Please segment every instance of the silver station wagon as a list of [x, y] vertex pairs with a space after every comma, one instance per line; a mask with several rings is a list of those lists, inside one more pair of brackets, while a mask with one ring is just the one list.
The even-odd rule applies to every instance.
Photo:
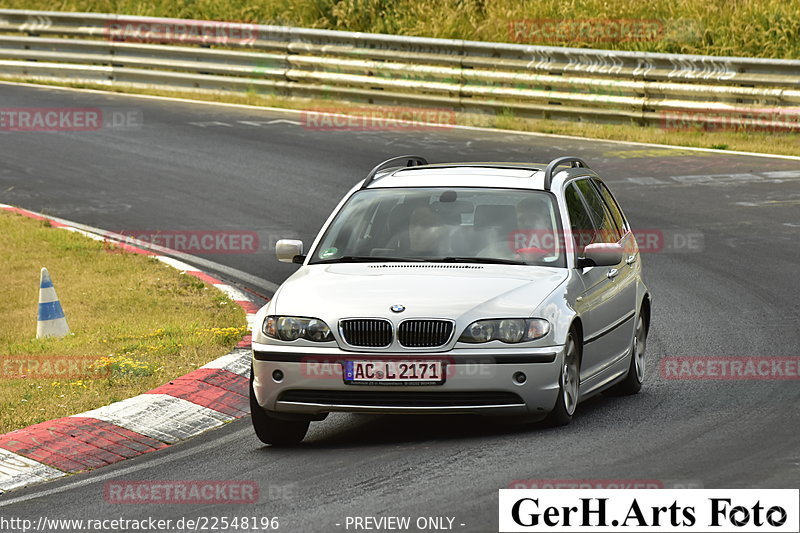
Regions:
[[324, 419], [331, 412], [387, 413], [450, 413], [508, 415], [559, 426], [569, 423], [579, 402], [604, 390], [627, 395], [640, 391], [645, 373], [645, 344], [650, 321], [651, 296], [642, 279], [638, 244], [619, 205], [600, 177], [577, 157], [562, 157], [545, 165], [514, 163], [464, 163], [430, 164], [420, 156], [401, 156], [381, 163], [345, 195], [305, 254], [302, 241], [282, 240], [277, 243], [277, 259], [301, 265], [258, 313], [254, 327], [251, 390], [252, 421], [259, 440], [276, 445], [297, 443], [305, 438], [310, 422]]

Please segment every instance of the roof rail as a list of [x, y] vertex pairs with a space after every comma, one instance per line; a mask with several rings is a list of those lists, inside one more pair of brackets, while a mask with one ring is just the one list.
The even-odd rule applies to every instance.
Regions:
[[555, 159], [550, 162], [545, 169], [544, 184], [544, 189], [549, 190], [550, 189], [552, 177], [557, 167], [569, 164], [571, 168], [577, 168], [579, 167], [588, 168], [588, 166], [583, 160], [576, 157], [567, 156]]
[[[428, 161], [424, 157], [413, 155], [405, 155], [392, 158], [384, 161], [372, 169], [362, 184], [361, 189], [367, 188], [372, 182], [379, 171], [395, 166], [404, 166], [409, 167], [427, 165]], [[405, 165], [396, 165], [401, 162]]]

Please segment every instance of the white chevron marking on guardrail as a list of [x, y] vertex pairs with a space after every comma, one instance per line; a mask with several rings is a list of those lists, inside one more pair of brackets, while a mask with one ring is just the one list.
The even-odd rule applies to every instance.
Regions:
[[44, 16], [34, 15], [29, 17], [29, 22], [24, 23], [20, 28], [20, 31], [25, 32], [30, 32], [32, 33], [46, 29], [52, 26], [52, 21], [50, 17]]
[[[687, 127], [800, 131], [800, 60], [723, 57], [585, 49], [385, 35], [248, 24], [87, 13], [69, 13], [0, 9], [0, 75], [47, 80], [65, 80], [116, 86], [203, 91], [234, 91], [318, 97], [487, 112], [511, 111], [522, 116], [577, 119], [592, 122], [630, 122], [667, 128]], [[202, 42], [186, 40], [186, 28], [220, 28], [219, 32], [204, 32]], [[162, 28], [157, 32], [109, 33], [111, 26]], [[1, 33], [30, 33], [48, 37], [5, 35]], [[200, 127], [223, 125], [213, 122], [193, 123]]]

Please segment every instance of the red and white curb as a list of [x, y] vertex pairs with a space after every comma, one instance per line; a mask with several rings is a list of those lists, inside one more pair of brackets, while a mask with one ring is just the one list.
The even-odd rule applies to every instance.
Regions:
[[[210, 430], [249, 413], [249, 380], [251, 336], [247, 335], [232, 352], [198, 369], [144, 394], [86, 412], [29, 426], [0, 436], [0, 493], [72, 474], [91, 470], [160, 449]], [[120, 239], [114, 245], [134, 253], [147, 255], [208, 283], [226, 294], [245, 310], [250, 330], [257, 308], [252, 299], [242, 291], [182, 261], [128, 244], [124, 236], [106, 232], [100, 235], [71, 226], [68, 222], [1, 203], [0, 209], [40, 220], [49, 220], [53, 226], [80, 233], [96, 240]]]

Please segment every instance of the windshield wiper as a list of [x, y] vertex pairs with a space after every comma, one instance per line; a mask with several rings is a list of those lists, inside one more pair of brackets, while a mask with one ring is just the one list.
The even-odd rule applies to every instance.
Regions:
[[423, 259], [403, 257], [371, 256], [343, 256], [338, 258], [334, 258], [316, 261], [309, 264], [320, 264], [343, 263], [374, 262], [420, 262], [424, 261]]
[[521, 265], [526, 265], [527, 263], [523, 261], [517, 260], [486, 257], [461, 257], [451, 256], [453, 257], [448, 257], [433, 259], [427, 259], [432, 262], [463, 263], [475, 263], [498, 264]]

